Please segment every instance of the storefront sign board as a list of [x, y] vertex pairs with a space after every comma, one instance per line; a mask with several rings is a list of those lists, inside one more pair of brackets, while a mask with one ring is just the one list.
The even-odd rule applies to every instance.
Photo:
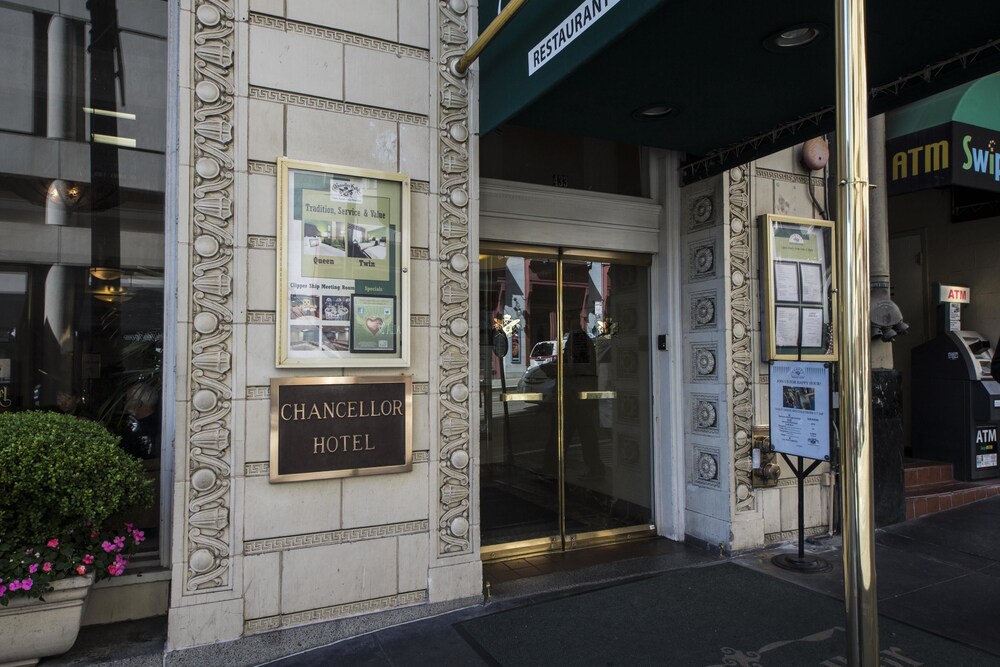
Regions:
[[277, 306], [276, 367], [407, 367], [409, 363], [409, 219], [410, 181], [407, 175], [282, 159], [278, 160]]
[[272, 378], [271, 385], [270, 482], [284, 482], [404, 472], [412, 470], [412, 376], [340, 377]]

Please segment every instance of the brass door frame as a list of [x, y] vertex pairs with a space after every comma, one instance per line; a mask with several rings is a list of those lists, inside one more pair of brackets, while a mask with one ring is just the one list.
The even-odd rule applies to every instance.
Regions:
[[[566, 530], [566, 492], [564, 461], [564, 365], [561, 359], [557, 366], [557, 471], [559, 518], [559, 531], [556, 535], [481, 547], [481, 557], [483, 561], [494, 561], [547, 552], [557, 552], [649, 538], [656, 535], [656, 524], [641, 525], [598, 531], [568, 534]], [[564, 330], [563, 313], [563, 265], [565, 261], [596, 261], [649, 267], [652, 263], [652, 255], [614, 251], [592, 250], [500, 242], [481, 241], [479, 255], [510, 256], [537, 259], [549, 259], [557, 261], [556, 286], [557, 330], [555, 340], [560, 342]]]

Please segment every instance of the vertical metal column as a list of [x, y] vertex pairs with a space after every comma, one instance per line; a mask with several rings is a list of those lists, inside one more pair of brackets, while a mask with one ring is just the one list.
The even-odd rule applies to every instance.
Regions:
[[867, 86], [864, 0], [838, 0], [836, 24], [837, 97], [836, 102], [837, 170], [839, 182], [837, 206], [839, 321], [841, 342], [839, 372], [842, 448], [844, 576], [849, 665], [878, 666], [878, 627], [875, 580], [871, 415], [871, 392], [869, 330], [869, 199], [867, 129]]

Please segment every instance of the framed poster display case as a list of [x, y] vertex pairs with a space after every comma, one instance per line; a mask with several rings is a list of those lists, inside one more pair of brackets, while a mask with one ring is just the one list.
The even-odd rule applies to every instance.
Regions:
[[761, 240], [762, 327], [764, 335], [763, 360], [832, 361], [837, 359], [837, 334], [834, 319], [836, 314], [835, 271], [835, 256], [833, 222], [828, 221], [769, 214], [760, 218]]
[[276, 366], [280, 368], [361, 367], [407, 367], [409, 363], [409, 259], [410, 179], [407, 175], [278, 158], [278, 180], [277, 207], [277, 307]]

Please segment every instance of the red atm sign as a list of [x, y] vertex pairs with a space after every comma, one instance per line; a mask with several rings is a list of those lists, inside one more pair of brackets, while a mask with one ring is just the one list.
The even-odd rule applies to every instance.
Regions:
[[938, 303], [959, 303], [966, 304], [970, 303], [970, 288], [965, 286], [943, 285], [938, 285]]

